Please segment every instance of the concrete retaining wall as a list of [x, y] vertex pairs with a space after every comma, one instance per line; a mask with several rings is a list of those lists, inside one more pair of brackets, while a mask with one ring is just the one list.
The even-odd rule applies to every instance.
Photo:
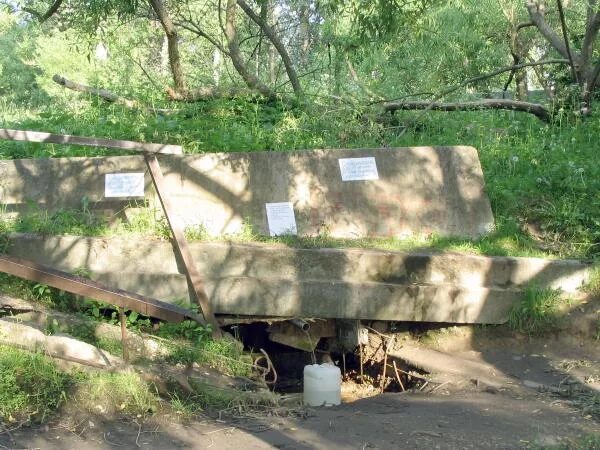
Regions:
[[[494, 225], [489, 201], [484, 190], [483, 176], [476, 149], [469, 147], [451, 147], [420, 147], [385, 149], [339, 150], [319, 150], [295, 152], [218, 153], [188, 156], [159, 156], [170, 195], [178, 212], [188, 225], [201, 224], [213, 235], [240, 232], [245, 220], [258, 232], [269, 235], [264, 203], [289, 202], [293, 204], [299, 235], [327, 233], [334, 237], [401, 236], [436, 232], [443, 235], [478, 236], [488, 231]], [[1, 162], [0, 202], [13, 212], [23, 211], [32, 203], [49, 210], [64, 208], [80, 208], [84, 197], [94, 211], [113, 215], [127, 207], [132, 198], [104, 198], [104, 177], [106, 173], [147, 172], [142, 156], [123, 157], [14, 160]], [[342, 182], [339, 158], [374, 157], [379, 179]], [[145, 197], [152, 203], [158, 203], [148, 174], [145, 174]]]

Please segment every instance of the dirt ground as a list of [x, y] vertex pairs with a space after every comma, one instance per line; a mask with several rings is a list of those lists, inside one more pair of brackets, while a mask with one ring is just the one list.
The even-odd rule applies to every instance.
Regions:
[[491, 348], [463, 350], [455, 354], [473, 361], [486, 362], [494, 367], [495, 387], [472, 380], [453, 380], [443, 385], [431, 384], [421, 392], [388, 393], [345, 403], [338, 407], [294, 409], [288, 414], [255, 414], [223, 419], [204, 417], [184, 422], [167, 417], [138, 420], [115, 418], [62, 416], [43, 426], [22, 428], [0, 434], [0, 448], [79, 449], [87, 450], [124, 448], [129, 449], [265, 449], [269, 448], [288, 449], [384, 449], [401, 448], [466, 449], [561, 448], [582, 437], [600, 433], [600, 420], [568, 397], [548, 390], [548, 386], [566, 386], [574, 379], [590, 393], [600, 392], [600, 344], [585, 344], [540, 341], [519, 344], [511, 341]]

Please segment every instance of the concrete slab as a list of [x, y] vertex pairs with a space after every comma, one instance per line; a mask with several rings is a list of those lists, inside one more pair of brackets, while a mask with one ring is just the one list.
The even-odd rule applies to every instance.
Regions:
[[[276, 277], [297, 280], [338, 280], [354, 282], [378, 282], [402, 284], [451, 284], [463, 287], [521, 288], [530, 284], [573, 292], [587, 282], [590, 276], [590, 265], [574, 260], [554, 260], [535, 258], [490, 257], [452, 253], [413, 253], [360, 249], [295, 249], [280, 245], [218, 243], [197, 243], [190, 243], [190, 249], [200, 273], [209, 278], [244, 276], [253, 277]], [[100, 238], [69, 236], [47, 236], [14, 234], [9, 237], [7, 251], [9, 255], [29, 259], [67, 271], [84, 268], [93, 273], [140, 273], [144, 284], [156, 288], [162, 297], [176, 298], [181, 292], [169, 296], [170, 282], [167, 277], [153, 281], [152, 277], [160, 275], [177, 275], [182, 273], [170, 242], [131, 237], [123, 238]]]
[[[501, 323], [505, 321], [511, 306], [521, 298], [523, 287], [527, 284], [575, 289], [590, 278], [590, 266], [576, 261], [558, 261], [529, 258], [501, 258], [453, 254], [411, 254], [399, 252], [353, 249], [294, 249], [281, 246], [216, 243], [196, 243], [191, 245], [191, 250], [201, 272], [206, 278], [206, 288], [216, 313], [247, 316], [306, 317], [460, 323]], [[128, 239], [85, 238], [70, 236], [10, 235], [7, 253], [71, 271], [82, 267], [88, 270], [92, 279], [108, 285], [162, 299], [187, 302], [189, 296], [185, 276], [180, 273], [170, 244], [166, 242]]]
[[[187, 225], [202, 224], [212, 235], [240, 232], [246, 223], [262, 234], [268, 234], [265, 203], [289, 202], [293, 204], [299, 235], [326, 233], [335, 237], [392, 236], [435, 233], [473, 237], [482, 235], [493, 227], [493, 218], [476, 149], [471, 147], [455, 146], [344, 150], [318, 150], [290, 152], [216, 153], [187, 156], [159, 156], [172, 201]], [[2, 161], [3, 182], [0, 188], [0, 203], [7, 206], [8, 211], [18, 212], [27, 209], [32, 203], [49, 210], [81, 207], [83, 197], [93, 210], [113, 215], [127, 207], [132, 198], [104, 198], [104, 177], [106, 173], [147, 172], [142, 156], [97, 158], [66, 158]], [[339, 159], [374, 158], [377, 170], [377, 180], [369, 173], [363, 180], [343, 181]], [[146, 173], [146, 199], [152, 203], [158, 202]], [[350, 176], [362, 177], [360, 169]]]

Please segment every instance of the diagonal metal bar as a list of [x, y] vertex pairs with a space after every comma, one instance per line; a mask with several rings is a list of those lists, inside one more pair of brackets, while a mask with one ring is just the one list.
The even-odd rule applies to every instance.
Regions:
[[187, 241], [184, 234], [184, 224], [180, 218], [174, 213], [174, 209], [169, 199], [162, 172], [158, 160], [155, 155], [146, 153], [145, 158], [150, 174], [173, 236], [174, 246], [183, 263], [186, 277], [194, 297], [206, 321], [211, 324], [214, 337], [219, 337], [221, 334], [220, 326], [215, 317], [208, 297], [204, 286], [204, 282], [194, 263]]
[[6, 140], [30, 142], [43, 143], [65, 144], [98, 147], [102, 147], [152, 153], [175, 154], [182, 154], [183, 150], [181, 146], [168, 144], [146, 143], [124, 140], [119, 140], [77, 136], [24, 130], [4, 129], [0, 128], [0, 139]]
[[25, 279], [45, 284], [78, 295], [91, 298], [137, 312], [144, 315], [172, 322], [180, 322], [188, 318], [204, 323], [200, 316], [184, 308], [155, 299], [115, 288], [109, 288], [100, 283], [86, 279], [27, 260], [9, 256], [0, 253], [0, 271]]

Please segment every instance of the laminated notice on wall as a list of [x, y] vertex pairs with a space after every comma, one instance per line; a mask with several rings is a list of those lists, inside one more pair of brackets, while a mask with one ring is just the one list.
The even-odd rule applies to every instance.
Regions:
[[144, 173], [112, 173], [105, 175], [105, 197], [144, 197]]
[[266, 203], [266, 209], [269, 232], [271, 236], [286, 235], [297, 235], [297, 228], [292, 202], [282, 202], [280, 203]]
[[343, 158], [339, 159], [340, 170], [341, 172], [341, 177], [343, 181], [375, 180], [379, 179], [375, 158], [373, 157], [362, 157], [360, 158]]

